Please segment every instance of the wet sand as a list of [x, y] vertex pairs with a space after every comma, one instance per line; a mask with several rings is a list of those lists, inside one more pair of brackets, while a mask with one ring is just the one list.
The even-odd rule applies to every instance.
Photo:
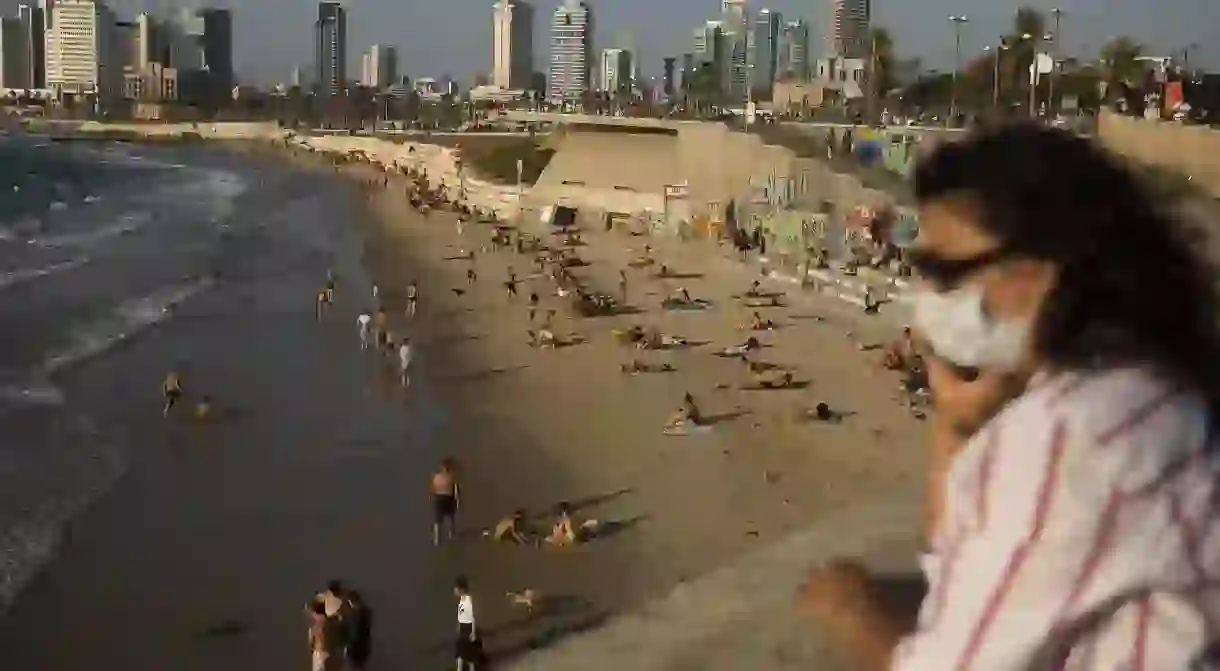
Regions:
[[[338, 576], [361, 590], [377, 611], [375, 669], [446, 668], [453, 625], [452, 578], [469, 574], [488, 649], [503, 659], [592, 625], [791, 532], [877, 501], [918, 498], [923, 472], [922, 427], [898, 402], [898, 378], [874, 367], [878, 352], [859, 348], [892, 335], [892, 328], [823, 298], [763, 313], [782, 327], [759, 336], [766, 345], [762, 358], [791, 368], [806, 388], [780, 391], [743, 391], [748, 377], [741, 363], [714, 357], [710, 349], [741, 342], [748, 335], [736, 327], [750, 315], [730, 297], [748, 288], [752, 272], [711, 248], [654, 243], [659, 259], [690, 278], [658, 282], [633, 269], [629, 291], [640, 314], [574, 320], [543, 279], [528, 279], [530, 261], [510, 253], [480, 254], [477, 285], [464, 296], [466, 263], [441, 260], [489, 238], [488, 225], [468, 225], [468, 243], [458, 243], [452, 214], [414, 215], [397, 181], [368, 195], [364, 260], [389, 306], [401, 310], [404, 287], [413, 280], [421, 286], [421, 313], [405, 328], [417, 345], [414, 387], [404, 394], [396, 389], [389, 366], [359, 351], [354, 314], [372, 303], [357, 269], [343, 265], [339, 308], [319, 327], [305, 308], [275, 323], [217, 322], [214, 329], [248, 329], [251, 348], [239, 354], [216, 347], [188, 355], [215, 364], [208, 377], [243, 381], [233, 401], [256, 412], [206, 433], [162, 425], [154, 404], [134, 422], [146, 442], [158, 445], [81, 524], [62, 554], [9, 615], [0, 637], [19, 669], [251, 669], [306, 667], [302, 604], [327, 579]], [[616, 533], [570, 549], [501, 546], [483, 539], [480, 531], [514, 508], [526, 507], [539, 528], [549, 528], [549, 512], [558, 501], [571, 501], [579, 517], [618, 523]], [[459, 541], [436, 550], [430, 546], [427, 476], [443, 453], [459, 459], [464, 488]], [[669, 360], [678, 372], [627, 376], [618, 369], [637, 355], [616, 342], [610, 331], [638, 323], [708, 344], [641, 356], [651, 361]], [[643, 239], [589, 232], [579, 254], [592, 264], [577, 273], [608, 293], [616, 293], [618, 273], [643, 245]], [[586, 336], [586, 344], [547, 351], [527, 346], [526, 298], [533, 289], [543, 296], [543, 308], [560, 308], [556, 334]], [[660, 427], [689, 390], [705, 412], [723, 419], [705, 436], [666, 437]], [[678, 284], [717, 305], [706, 312], [661, 312], [657, 303]], [[848, 415], [840, 425], [809, 424], [796, 417], [822, 399]], [[510, 605], [504, 593], [529, 587], [544, 595], [544, 611], [530, 615]], [[110, 373], [160, 379], [160, 364], [113, 358]], [[524, 280], [516, 302], [507, 300], [502, 283], [511, 264]], [[357, 180], [373, 173], [361, 165], [344, 170]]]

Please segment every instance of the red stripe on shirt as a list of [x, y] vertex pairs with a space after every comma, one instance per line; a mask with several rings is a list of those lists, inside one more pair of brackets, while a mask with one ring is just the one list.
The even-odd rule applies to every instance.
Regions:
[[987, 523], [989, 506], [991, 477], [1000, 441], [1001, 430], [1000, 426], [994, 426], [991, 435], [986, 447], [978, 470], [975, 508], [976, 506], [976, 531], [980, 533]]
[[1036, 503], [1033, 521], [1027, 537], [1010, 555], [999, 584], [994, 588], [987, 600], [981, 617], [974, 627], [955, 668], [959, 670], [968, 669], [981, 647], [1008, 593], [1011, 589], [1020, 570], [1045, 528], [1059, 476], [1059, 466], [1066, 447], [1067, 428], [1063, 420], [1058, 420], [1052, 429], [1049, 447], [1049, 453]]
[[1131, 671], [1143, 671], [1145, 665], [1148, 631], [1152, 607], [1150, 594], [1145, 594], [1139, 601], [1137, 607], [1137, 613], [1136, 630], [1133, 646]]
[[1047, 397], [1046, 402], [1047, 410], [1052, 409], [1060, 403], [1066, 398], [1083, 387], [1089, 382], [1097, 379], [1097, 376], [1085, 375], [1081, 374], [1068, 381], [1061, 387], [1057, 389]]
[[1162, 392], [1135, 409], [1127, 418], [1098, 436], [1096, 442], [1100, 448], [1122, 437], [1149, 419], [1180, 393], [1180, 389], [1175, 388]]
[[1120, 491], [1113, 491], [1108, 499], [1087, 554], [1079, 572], [1073, 582], [1067, 597], [1055, 619], [1055, 627], [1061, 626], [1066, 619], [1071, 618], [1073, 609], [1090, 584], [1107, 551], [1110, 547], [1117, 527], [1118, 516], [1124, 497]]

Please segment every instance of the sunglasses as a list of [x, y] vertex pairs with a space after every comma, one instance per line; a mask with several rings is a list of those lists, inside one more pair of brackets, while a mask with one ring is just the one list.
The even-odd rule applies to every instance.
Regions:
[[1005, 247], [1001, 247], [969, 257], [961, 258], [947, 258], [933, 252], [917, 249], [906, 249], [903, 255], [912, 268], [921, 277], [933, 284], [945, 287], [954, 286], [970, 275], [984, 268], [1018, 256], [1015, 251]]

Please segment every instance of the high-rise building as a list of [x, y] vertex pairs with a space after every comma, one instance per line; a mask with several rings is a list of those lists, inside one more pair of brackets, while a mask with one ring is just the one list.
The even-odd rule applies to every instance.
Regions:
[[600, 80], [598, 84], [598, 90], [606, 93], [615, 94], [631, 91], [632, 86], [631, 72], [632, 66], [632, 54], [627, 50], [614, 48], [616, 49], [602, 49], [601, 56]]
[[395, 46], [374, 45], [362, 56], [362, 70], [360, 82], [363, 86], [379, 89], [387, 88], [395, 82], [397, 75], [397, 51]]
[[28, 69], [27, 81], [30, 88], [45, 88], [45, 11], [40, 7], [22, 4], [18, 6], [18, 18], [21, 22], [24, 35], [23, 41], [25, 46], [25, 58]]
[[203, 34], [202, 49], [205, 68], [208, 72], [212, 87], [218, 91], [229, 93], [236, 84], [233, 65], [232, 13], [226, 9], [207, 8], [196, 10], [203, 23]]
[[676, 57], [665, 57], [663, 60], [663, 93], [667, 96], [672, 97], [675, 93], [675, 66], [677, 59]]
[[290, 86], [300, 88], [306, 86], [307, 80], [303, 73], [303, 68], [299, 67], [294, 67], [290, 74], [289, 82]]
[[139, 14], [136, 18], [136, 64], [138, 69], [146, 69], [150, 63], [158, 63], [164, 66], [170, 65], [164, 37], [164, 31], [151, 14], [145, 12]]
[[316, 58], [315, 82], [321, 95], [343, 95], [346, 81], [346, 10], [337, 0], [322, 0], [318, 5], [318, 16], [315, 24]]
[[551, 58], [548, 82], [548, 98], [555, 102], [579, 100], [584, 93], [590, 89], [590, 68], [593, 56], [594, 17], [590, 5], [584, 0], [566, 0], [554, 11], [551, 28]]
[[685, 92], [689, 88], [690, 80], [694, 72], [695, 64], [695, 55], [689, 52], [682, 55], [681, 78], [680, 85]]
[[114, 42], [115, 15], [105, 4], [96, 0], [57, 0], [53, 6], [48, 23], [51, 27], [46, 33], [46, 69], [47, 85], [59, 98], [90, 99], [100, 102], [112, 100], [122, 92], [122, 69]]
[[30, 89], [28, 59], [28, 48], [27, 37], [21, 20], [16, 17], [5, 17], [0, 19], [0, 88], [9, 89]]
[[781, 13], [762, 8], [754, 18], [752, 38], [750, 46], [750, 61], [751, 89], [759, 93], [765, 100], [769, 100], [777, 73], [780, 30], [782, 20]]
[[724, 44], [727, 54], [725, 70], [722, 74], [723, 80], [723, 89], [730, 100], [743, 101], [748, 94], [749, 84], [748, 70], [750, 33], [747, 16], [745, 0], [723, 0], [721, 22]]
[[535, 11], [532, 5], [524, 0], [501, 0], [494, 5], [493, 30], [494, 34], [492, 84], [503, 89], [528, 89], [534, 69], [533, 55]]
[[179, 97], [187, 103], [217, 105], [230, 98], [232, 89], [235, 84], [232, 61], [232, 16], [228, 10], [207, 8], [203, 9], [184, 8], [166, 27], [171, 64], [177, 71]]
[[809, 25], [804, 19], [785, 23], [781, 31], [778, 54], [777, 76], [804, 81], [810, 78], [812, 60], [809, 53]]
[[[708, 21], [694, 30], [693, 58], [694, 63], [684, 76], [692, 82], [699, 80], [702, 87], [714, 84], [716, 94], [724, 92], [728, 76], [731, 45], [725, 34], [722, 21]], [[705, 95], [713, 91], [699, 91]]]
[[868, 44], [871, 18], [871, 0], [832, 0], [830, 5], [831, 11], [827, 35], [827, 56], [841, 58], [865, 58], [869, 50]]

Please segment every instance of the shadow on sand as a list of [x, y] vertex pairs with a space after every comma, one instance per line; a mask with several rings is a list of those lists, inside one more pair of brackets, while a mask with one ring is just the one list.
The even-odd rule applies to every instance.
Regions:
[[528, 366], [524, 364], [493, 368], [448, 376], [441, 378], [444, 382], [478, 382], [483, 381], [526, 368]]

